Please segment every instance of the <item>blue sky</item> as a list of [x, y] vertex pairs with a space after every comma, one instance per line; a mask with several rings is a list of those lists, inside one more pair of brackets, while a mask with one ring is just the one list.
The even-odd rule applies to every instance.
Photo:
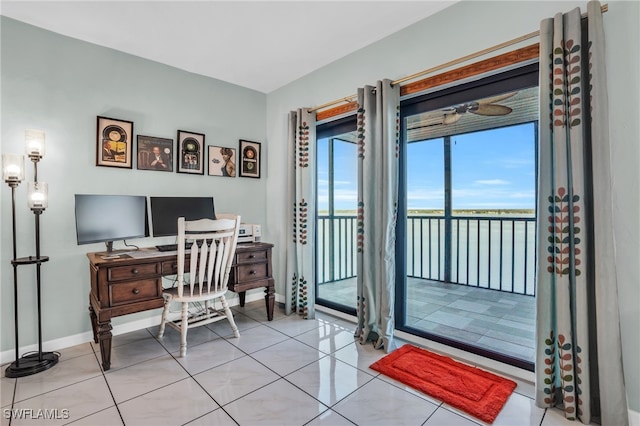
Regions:
[[[452, 149], [452, 169], [453, 209], [533, 209], [535, 205], [535, 155], [534, 124], [519, 125], [451, 137]], [[444, 209], [444, 199], [443, 138], [409, 144], [407, 155], [407, 209]], [[357, 193], [357, 166], [355, 144], [336, 143], [334, 147], [335, 154], [334, 199], [336, 210], [355, 210]], [[318, 141], [318, 210], [328, 210], [328, 166], [327, 139]]]

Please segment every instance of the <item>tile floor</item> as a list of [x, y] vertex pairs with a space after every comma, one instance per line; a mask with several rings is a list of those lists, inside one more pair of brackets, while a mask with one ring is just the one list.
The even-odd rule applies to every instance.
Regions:
[[[485, 349], [497, 352], [533, 363], [535, 359], [535, 297], [462, 285], [445, 283], [416, 278], [407, 278], [407, 325], [431, 333], [444, 336]], [[326, 283], [320, 286], [318, 296], [348, 306], [355, 307], [356, 293], [356, 278]]]
[[[99, 349], [91, 342], [62, 350], [59, 364], [42, 373], [18, 379], [0, 378], [1, 389], [2, 425], [48, 424], [101, 425], [337, 425], [476, 425], [481, 423], [464, 413], [369, 369], [369, 365], [385, 355], [369, 346], [355, 343], [352, 335], [353, 324], [320, 312], [315, 320], [302, 320], [295, 316], [285, 316], [281, 308], [277, 308], [272, 322], [267, 322], [263, 302], [255, 302], [234, 309], [236, 321], [241, 331], [241, 338], [234, 338], [227, 323], [218, 323], [190, 330], [188, 352], [185, 358], [178, 358], [179, 334], [170, 328], [162, 340], [155, 339], [156, 328], [144, 329], [113, 337], [112, 369], [103, 373], [99, 363]], [[539, 409], [531, 398], [533, 385], [521, 381], [496, 420], [494, 425], [568, 425], [559, 411]], [[10, 418], [11, 410], [36, 417], [39, 408], [57, 414], [56, 420]], [[405, 343], [396, 339], [398, 347]]]

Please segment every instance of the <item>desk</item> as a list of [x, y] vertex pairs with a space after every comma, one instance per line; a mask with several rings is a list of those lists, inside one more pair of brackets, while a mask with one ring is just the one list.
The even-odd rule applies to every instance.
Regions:
[[[116, 259], [102, 259], [103, 253], [87, 253], [90, 265], [91, 288], [89, 299], [89, 310], [94, 342], [99, 343], [103, 367], [105, 371], [110, 369], [112, 330], [111, 319], [115, 317], [164, 307], [164, 300], [162, 294], [162, 276], [177, 275], [177, 252], [160, 252], [155, 249], [147, 248], [128, 254], [124, 254]], [[239, 293], [241, 307], [245, 302], [245, 292], [251, 289], [265, 287], [265, 299], [268, 321], [273, 319], [275, 292], [272, 271], [271, 254], [273, 245], [268, 243], [238, 243], [228, 283], [229, 290]]]

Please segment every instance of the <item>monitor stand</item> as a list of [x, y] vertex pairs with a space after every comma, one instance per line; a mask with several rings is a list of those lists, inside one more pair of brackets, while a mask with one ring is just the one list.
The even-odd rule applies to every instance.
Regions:
[[106, 252], [100, 254], [101, 259], [107, 260], [112, 259], [117, 259], [123, 257], [128, 257], [130, 256], [123, 254], [131, 250], [124, 249], [114, 250], [113, 249], [113, 241], [106, 241], [105, 244], [107, 249]]

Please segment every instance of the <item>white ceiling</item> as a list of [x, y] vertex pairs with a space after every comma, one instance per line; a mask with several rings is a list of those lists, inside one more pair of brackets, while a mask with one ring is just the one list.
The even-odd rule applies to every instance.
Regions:
[[62, 34], [249, 88], [268, 93], [317, 69], [387, 36], [449, 6], [458, 1], [175, 1], [53, 1], [1, 0], [0, 14]]

